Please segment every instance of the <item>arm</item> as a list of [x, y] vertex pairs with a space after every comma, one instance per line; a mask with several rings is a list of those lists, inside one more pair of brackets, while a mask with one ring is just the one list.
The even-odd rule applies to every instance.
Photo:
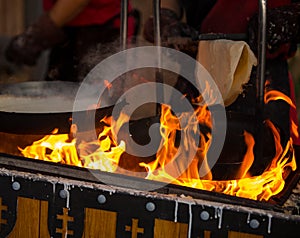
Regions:
[[[267, 45], [267, 57], [272, 58], [280, 57], [287, 58], [293, 56], [297, 48], [297, 44], [300, 43], [300, 3], [294, 3], [292, 4], [278, 7], [267, 10], [266, 40]], [[257, 54], [258, 36], [258, 28], [259, 24], [258, 19], [258, 15], [256, 14], [250, 19], [248, 27], [249, 40], [249, 44], [252, 50]]]
[[86, 6], [90, 1], [91, 0], [60, 0], [56, 2], [56, 3], [53, 7], [49, 12], [49, 15], [53, 22], [59, 27], [63, 26], [64, 25], [78, 15]]
[[66, 36], [62, 27], [65, 25], [80, 13], [91, 0], [58, 0], [55, 4], [50, 11], [42, 15], [39, 19], [30, 26], [21, 34], [14, 37], [6, 49], [5, 54], [7, 59], [12, 62], [18, 64], [35, 65], [39, 57], [43, 51], [48, 49], [59, 43], [63, 42]]
[[[173, 37], [185, 37], [194, 38], [197, 34], [196, 30], [184, 22], [181, 21], [182, 14], [182, 10], [180, 5], [179, 0], [161, 0], [161, 13], [160, 17], [161, 31], [161, 38], [163, 43], [168, 44], [168, 38]], [[154, 36], [153, 17], [151, 17], [144, 23], [144, 33], [143, 31], [144, 38], [150, 42], [154, 42]]]
[[179, 3], [178, 0], [161, 0], [161, 8], [169, 9], [173, 11], [178, 17], [181, 16], [181, 8]]

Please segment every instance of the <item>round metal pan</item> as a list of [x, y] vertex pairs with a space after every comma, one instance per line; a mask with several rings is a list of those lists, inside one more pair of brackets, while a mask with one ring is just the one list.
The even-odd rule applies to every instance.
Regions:
[[[85, 86], [89, 92], [89, 96], [83, 104], [86, 105], [89, 100], [92, 101], [98, 91], [91, 86], [73, 82], [51, 81], [28, 81], [30, 82], [14, 83], [5, 85], [0, 87], [0, 131], [2, 132], [18, 134], [50, 134], [55, 128], [59, 128], [59, 133], [68, 133], [72, 122], [73, 106], [79, 87]], [[84, 107], [76, 112], [79, 117], [83, 118], [91, 116], [95, 116], [95, 123], [100, 121], [103, 117], [111, 114], [113, 106], [112, 102], [101, 100], [101, 107], [97, 107], [95, 113], [91, 113], [92, 109]], [[79, 128], [83, 130], [93, 129], [91, 128]]]

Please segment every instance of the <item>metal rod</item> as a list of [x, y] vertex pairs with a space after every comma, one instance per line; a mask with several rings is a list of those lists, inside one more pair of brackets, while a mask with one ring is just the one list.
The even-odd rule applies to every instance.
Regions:
[[266, 17], [267, 0], [259, 0], [259, 24], [258, 45], [258, 64], [257, 85], [257, 95], [258, 101], [263, 107], [264, 103], [264, 87], [265, 75], [266, 55], [266, 27], [267, 15]]
[[121, 20], [120, 31], [120, 35], [121, 39], [120, 40], [121, 50], [125, 50], [127, 47], [127, 42], [128, 24], [128, 0], [121, 0]]
[[259, 0], [259, 21], [258, 28], [259, 26], [258, 33], [258, 63], [256, 81], [256, 112], [258, 127], [257, 126], [256, 146], [257, 144], [256, 151], [256, 158], [261, 159], [263, 155], [263, 132], [264, 110], [264, 89], [265, 79], [266, 57], [266, 32], [267, 10], [267, 0]]
[[[127, 49], [127, 44], [128, 26], [128, 0], [121, 0], [121, 4], [120, 23], [120, 50], [123, 51]], [[124, 77], [119, 86], [123, 90], [125, 86], [125, 79], [126, 81], [128, 76], [126, 72], [124, 75]], [[124, 63], [127, 64], [127, 62]]]
[[154, 25], [154, 42], [156, 46], [160, 46], [161, 44], [161, 37], [160, 20], [160, 7], [161, 1], [159, 0], [153, 0], [153, 7]]
[[153, 0], [153, 7], [154, 25], [154, 44], [159, 47], [157, 47], [157, 53], [158, 67], [156, 71], [156, 82], [161, 84], [158, 84], [157, 83], [156, 93], [157, 103], [156, 110], [156, 114], [159, 115], [160, 113], [160, 106], [158, 103], [163, 101], [164, 97], [163, 94], [164, 94], [163, 90], [161, 86], [163, 83], [163, 78], [161, 68], [161, 48], [160, 50], [161, 42], [161, 37], [160, 18], [160, 7], [161, 1], [159, 0]]

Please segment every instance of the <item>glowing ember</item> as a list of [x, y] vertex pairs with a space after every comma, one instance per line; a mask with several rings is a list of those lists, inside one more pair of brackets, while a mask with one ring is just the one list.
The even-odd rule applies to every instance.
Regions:
[[[162, 138], [161, 144], [154, 160], [150, 162], [141, 162], [135, 166], [139, 166], [147, 171], [146, 179], [160, 181], [205, 190], [218, 192], [230, 195], [258, 200], [269, 200], [270, 197], [279, 193], [283, 188], [285, 184], [285, 177], [288, 171], [297, 169], [292, 144], [292, 139], [287, 143], [286, 148], [282, 148], [278, 131], [270, 121], [265, 122], [272, 132], [274, 136], [275, 146], [275, 155], [272, 161], [266, 170], [260, 176], [253, 176], [248, 172], [254, 161], [254, 155], [253, 150], [255, 143], [252, 135], [248, 132], [244, 131], [244, 137], [247, 148], [244, 158], [236, 174], [237, 180], [218, 181], [214, 180], [206, 157], [211, 141], [211, 135], [209, 130], [205, 133], [201, 131], [199, 144], [194, 143], [193, 138], [196, 128], [200, 124], [212, 128], [211, 115], [206, 106], [199, 106], [194, 112], [197, 120], [193, 121], [191, 115], [183, 113], [182, 117], [187, 117], [189, 128], [181, 128], [178, 118], [172, 114], [171, 108], [162, 104], [160, 133]], [[70, 134], [57, 134], [57, 129], [52, 135], [48, 135], [24, 149], [20, 149], [23, 155], [30, 158], [72, 165], [109, 172], [117, 172], [119, 165], [120, 159], [126, 150], [126, 146], [124, 141], [118, 142], [116, 133], [129, 119], [127, 115], [121, 114], [117, 121], [113, 123], [112, 118], [108, 117], [103, 119], [104, 127], [97, 140], [89, 142], [85, 141], [76, 142], [76, 128], [73, 124]], [[266, 94], [265, 99], [266, 103], [272, 100], [283, 99], [292, 105], [291, 100], [281, 93], [275, 91], [271, 91]], [[180, 137], [186, 139], [180, 149], [177, 145], [177, 133], [179, 130], [184, 135]], [[196, 155], [188, 165], [184, 164], [192, 149], [196, 149]], [[205, 169], [205, 173], [200, 175], [199, 170], [200, 166]], [[182, 171], [179, 176], [173, 176], [173, 174], [178, 174], [178, 171]], [[297, 129], [294, 124], [294, 129]]]

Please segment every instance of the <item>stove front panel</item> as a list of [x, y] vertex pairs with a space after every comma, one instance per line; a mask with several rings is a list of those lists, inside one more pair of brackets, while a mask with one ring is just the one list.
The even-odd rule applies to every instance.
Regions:
[[176, 237], [227, 238], [238, 238], [297, 237], [300, 231], [300, 217], [268, 209], [253, 208], [246, 205], [235, 205], [224, 202], [217, 202], [205, 199], [198, 199], [182, 194], [181, 196], [168, 194], [161, 194], [157, 192], [147, 192], [107, 185], [27, 172], [1, 168], [0, 173], [0, 191], [1, 225], [0, 236], [13, 238], [56, 237], [139, 237], [172, 238]]

